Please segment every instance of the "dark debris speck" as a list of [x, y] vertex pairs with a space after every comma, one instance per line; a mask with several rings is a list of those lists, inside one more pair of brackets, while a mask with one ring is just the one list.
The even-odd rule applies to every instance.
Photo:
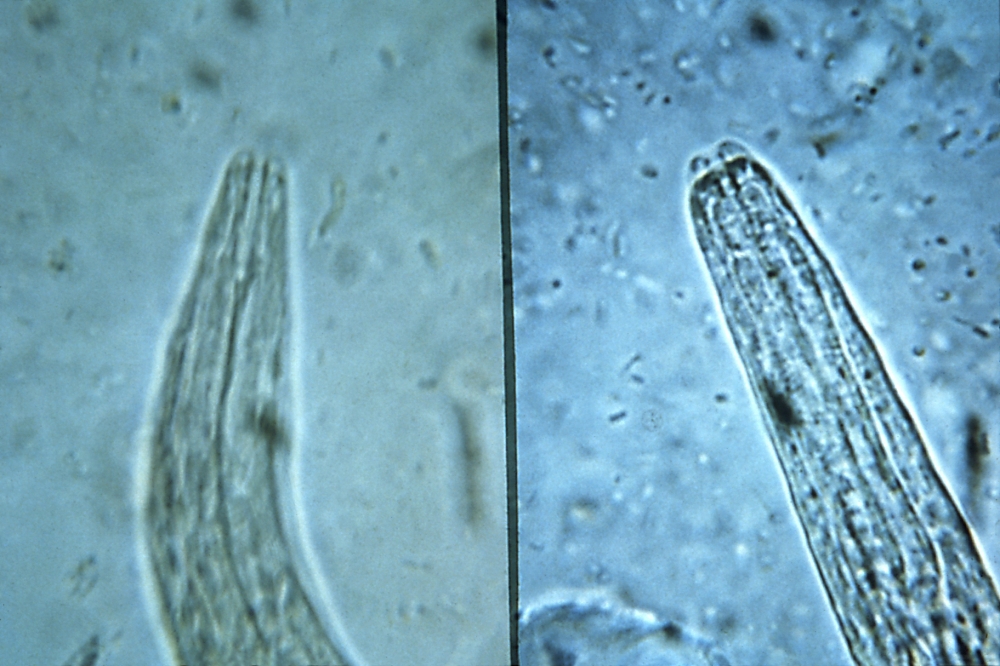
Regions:
[[56, 273], [64, 273], [71, 270], [72, 266], [72, 260], [75, 253], [75, 247], [67, 239], [63, 238], [57, 247], [49, 251], [47, 264], [50, 270]]
[[668, 640], [679, 641], [683, 638], [683, 632], [680, 626], [673, 622], [667, 621], [662, 628], [662, 632]]
[[555, 49], [552, 45], [548, 45], [542, 50], [542, 55], [546, 63], [550, 67], [556, 67], [555, 54], [556, 53]]
[[192, 81], [200, 87], [207, 90], [220, 90], [222, 79], [222, 73], [220, 69], [207, 62], [199, 60], [195, 62], [190, 66], [189, 73]]
[[751, 38], [755, 41], [762, 43], [772, 43], [777, 41], [777, 29], [772, 20], [768, 17], [760, 13], [754, 13], [749, 17], [747, 26]]
[[181, 100], [177, 94], [173, 93], [166, 93], [161, 98], [161, 110], [165, 113], [179, 113], [182, 109], [182, 105]]
[[574, 666], [577, 662], [577, 655], [571, 650], [547, 641], [543, 645], [550, 666]]
[[483, 59], [489, 60], [495, 57], [497, 47], [496, 32], [492, 25], [487, 25], [479, 28], [475, 33], [473, 41], [476, 50]]
[[54, 4], [51, 0], [32, 0], [25, 5], [24, 11], [25, 19], [30, 26], [35, 30], [39, 32], [44, 32], [57, 26], [60, 21], [58, 12]]
[[255, 0], [232, 0], [229, 6], [230, 15], [236, 20], [245, 24], [256, 24], [260, 17], [260, 12]]
[[956, 129], [944, 135], [939, 139], [939, 144], [942, 150], [946, 150], [951, 143], [961, 135], [961, 131], [958, 129]]
[[954, 78], [964, 66], [964, 62], [960, 56], [950, 47], [943, 47], [935, 50], [930, 59], [934, 72], [935, 79], [940, 82]]

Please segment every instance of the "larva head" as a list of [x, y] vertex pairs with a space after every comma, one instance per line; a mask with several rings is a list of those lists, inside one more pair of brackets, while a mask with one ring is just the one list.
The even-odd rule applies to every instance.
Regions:
[[741, 202], [740, 193], [745, 183], [752, 181], [752, 160], [747, 149], [739, 142], [728, 139], [720, 142], [709, 152], [696, 155], [690, 162], [690, 167], [695, 176], [689, 191], [689, 209], [701, 246], [705, 248], [708, 237], [725, 238], [727, 244], [737, 246], [748, 231], [733, 222], [746, 217], [740, 214]]
[[[762, 242], [782, 223], [795, 223], [796, 219], [789, 203], [768, 169], [760, 162], [744, 144], [729, 139], [718, 142], [709, 156], [701, 155], [697, 159], [701, 169], [692, 187], [692, 192], [711, 193], [712, 203], [704, 199], [701, 204], [706, 212], [714, 212], [717, 216], [717, 226], [731, 239], [739, 243], [740, 239]], [[774, 211], [787, 211], [791, 217], [785, 221], [777, 219]], [[739, 229], [733, 228], [735, 220], [739, 220]]]

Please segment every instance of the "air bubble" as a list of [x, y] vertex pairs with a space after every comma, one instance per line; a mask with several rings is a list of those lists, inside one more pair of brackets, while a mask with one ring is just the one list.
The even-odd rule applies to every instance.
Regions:
[[777, 39], [777, 29], [772, 19], [761, 13], [755, 13], [748, 18], [748, 31], [752, 40], [761, 43], [774, 43]]

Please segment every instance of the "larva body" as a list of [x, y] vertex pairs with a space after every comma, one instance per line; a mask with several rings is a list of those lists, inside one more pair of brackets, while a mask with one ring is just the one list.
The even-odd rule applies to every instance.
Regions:
[[287, 180], [282, 164], [244, 151], [229, 161], [206, 221], [195, 264], [166, 344], [148, 418], [147, 485], [143, 500], [144, 529], [152, 582], [159, 597], [163, 619], [177, 662], [190, 664], [343, 664], [343, 659], [331, 643], [296, 574], [280, 520], [274, 462], [289, 444], [285, 428], [289, 321], [287, 223]]
[[696, 240], [715, 288], [719, 305], [783, 472], [807, 541], [852, 656], [858, 664], [1000, 664], [1000, 604], [995, 587], [970, 528], [935, 467], [916, 424], [893, 385], [876, 348], [830, 264], [808, 232], [795, 208], [767, 168], [739, 143], [724, 140], [711, 154], [692, 161], [693, 180], [688, 191], [688, 211]]

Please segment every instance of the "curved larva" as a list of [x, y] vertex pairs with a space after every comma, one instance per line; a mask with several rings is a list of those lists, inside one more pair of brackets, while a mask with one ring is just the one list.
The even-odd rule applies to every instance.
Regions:
[[206, 221], [196, 259], [164, 350], [145, 425], [144, 484], [141, 492], [144, 547], [162, 618], [176, 662], [191, 664], [344, 664], [344, 659], [329, 639], [300, 582], [282, 529], [274, 462], [290, 445], [286, 429], [288, 381], [285, 375], [289, 333], [287, 219], [287, 179], [281, 163], [243, 151], [229, 161]]
[[688, 211], [697, 243], [714, 284], [717, 299], [781, 467], [815, 563], [853, 659], [860, 664], [1000, 664], [1000, 599], [971, 530], [935, 467], [918, 428], [893, 385], [873, 343], [829, 263], [811, 237], [795, 209], [770, 172], [741, 144], [724, 140], [710, 157], [699, 156], [691, 164], [694, 176], [688, 192]]

